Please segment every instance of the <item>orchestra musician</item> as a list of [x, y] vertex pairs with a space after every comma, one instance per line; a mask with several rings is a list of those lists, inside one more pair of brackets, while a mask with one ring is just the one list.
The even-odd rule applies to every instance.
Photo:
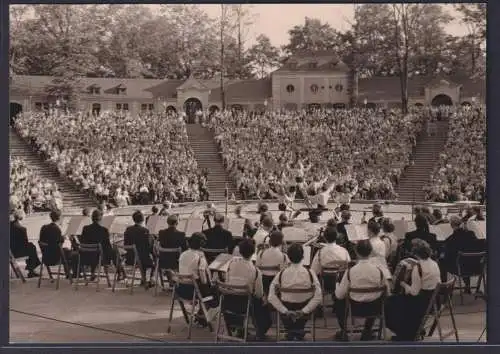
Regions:
[[379, 204], [377, 203], [373, 205], [372, 210], [372, 217], [367, 222], [374, 221], [378, 223], [381, 224], [383, 217], [384, 219], [384, 214], [382, 208], [383, 207]]
[[24, 217], [24, 212], [20, 211], [16, 211], [14, 214], [14, 219], [10, 223], [10, 249], [14, 257], [14, 258], [27, 257], [26, 262], [26, 270], [28, 270], [28, 279], [39, 275], [34, 271], [41, 263], [38, 257], [36, 247], [33, 243], [28, 241], [27, 229], [19, 223]]
[[[238, 247], [241, 257], [236, 257], [231, 260], [228, 265], [228, 270], [226, 274], [226, 284], [239, 286], [244, 285], [248, 285], [253, 294], [252, 299], [252, 310], [251, 315], [256, 326], [257, 340], [264, 341], [267, 333], [272, 324], [271, 314], [265, 302], [265, 293], [263, 285], [263, 276], [261, 271], [255, 266], [251, 260], [252, 255], [255, 253], [255, 246], [253, 241], [249, 239], [245, 239], [239, 243]], [[225, 296], [223, 306], [225, 310], [235, 313], [245, 313], [246, 309], [246, 301], [238, 297]], [[232, 316], [228, 313], [224, 313], [224, 320], [229, 328], [234, 328], [238, 337], [243, 338], [243, 318], [240, 316]]]
[[[218, 305], [218, 299], [214, 296], [215, 292], [211, 285], [211, 276], [208, 270], [208, 264], [205, 256], [201, 249], [205, 244], [206, 240], [204, 234], [200, 232], [194, 232], [188, 240], [188, 244], [189, 248], [180, 255], [179, 260], [179, 274], [184, 275], [192, 275], [196, 281], [202, 296], [204, 298], [212, 296], [211, 300], [207, 302], [207, 307], [214, 308]], [[194, 290], [192, 285], [183, 284], [179, 284], [178, 290], [182, 297], [187, 299], [191, 298]], [[201, 307], [197, 314], [196, 321], [200, 324], [206, 326], [207, 322], [203, 315]]]
[[[335, 262], [345, 262], [347, 264], [352, 260], [347, 250], [343, 247], [336, 244], [338, 233], [334, 228], [327, 228], [323, 234], [326, 244], [317, 251], [311, 263], [310, 269], [316, 274], [320, 276], [323, 268], [328, 266]], [[337, 279], [332, 279], [325, 276], [324, 279], [324, 291], [330, 293], [334, 302], [335, 302], [334, 292]]]
[[285, 213], [281, 213], [279, 217], [279, 224], [277, 225], [277, 229], [281, 231], [285, 228], [287, 227], [291, 227], [294, 225], [293, 221], [290, 221]]
[[[203, 231], [205, 235], [206, 239], [206, 243], [205, 247], [211, 249], [228, 249], [229, 254], [233, 252], [233, 236], [231, 232], [227, 230], [223, 227], [225, 219], [223, 214], [215, 214], [213, 220], [214, 218], [214, 227]], [[211, 263], [216, 257], [209, 256], [207, 259], [208, 263]]]
[[449, 223], [449, 220], [445, 219], [440, 209], [435, 209], [433, 210], [433, 214], [434, 220], [433, 225], [437, 225]]
[[[346, 298], [350, 288], [372, 288], [385, 286], [388, 293], [390, 288], [388, 281], [383, 272], [378, 265], [369, 260], [372, 250], [371, 242], [368, 240], [361, 240], [356, 244], [357, 262], [352, 268], [345, 272], [340, 284], [336, 285], [335, 295], [336, 299], [335, 308], [337, 318], [341, 330], [335, 334], [335, 339], [341, 341], [349, 341], [345, 329]], [[380, 311], [381, 304], [383, 293], [350, 293], [351, 311], [353, 315], [366, 316], [372, 316]], [[374, 318], [366, 318], [361, 338], [364, 341], [372, 339], [372, 329], [374, 322]]]
[[158, 216], [159, 215], [159, 211], [157, 206], [153, 206], [151, 210], [152, 214], [146, 217], [146, 223], [145, 221], [146, 225], [147, 225], [150, 218], [150, 217], [154, 216]]
[[253, 239], [257, 248], [258, 249], [263, 246], [268, 245], [269, 241], [269, 237], [271, 233], [275, 228], [275, 226], [271, 217], [267, 216], [265, 216], [262, 221], [260, 226], [256, 232], [253, 237]]
[[[280, 231], [273, 231], [270, 235], [269, 240], [270, 246], [269, 248], [258, 251], [256, 255], [256, 265], [258, 268], [263, 267], [278, 267], [281, 269], [285, 267], [289, 262], [288, 256], [283, 251], [284, 234]], [[267, 270], [262, 270], [262, 280], [265, 294], [268, 294], [270, 285], [272, 281], [278, 272]]]
[[374, 220], [369, 221], [367, 226], [368, 232], [369, 241], [372, 247], [372, 251], [370, 257], [373, 262], [378, 265], [383, 272], [386, 279], [391, 279], [391, 274], [388, 267], [387, 262], [387, 249], [386, 245], [384, 241], [379, 234], [381, 228], [380, 223]]
[[[321, 286], [317, 277], [312, 271], [304, 267], [301, 263], [304, 256], [303, 248], [298, 244], [293, 244], [287, 249], [287, 254], [291, 264], [275, 276], [270, 286], [269, 291], [268, 301], [280, 313], [287, 335], [287, 340], [304, 340], [304, 329], [307, 322], [307, 316], [315, 310], [321, 302], [322, 298]], [[280, 288], [309, 289], [312, 285], [314, 289], [312, 294], [298, 293], [280, 293]]]
[[[177, 215], [169, 215], [167, 218], [167, 228], [159, 231], [158, 239], [161, 248], [167, 248], [169, 249], [180, 248], [183, 253], [187, 248], [187, 242], [186, 235], [184, 232], [177, 230], [178, 223], [178, 219]], [[178, 258], [165, 255], [161, 255], [159, 261], [162, 269], [171, 269], [175, 270], [178, 269]]]
[[[110, 240], [110, 234], [108, 229], [100, 224], [104, 215], [100, 209], [97, 209], [92, 212], [91, 220], [92, 218], [92, 223], [83, 227], [81, 235], [79, 237], [80, 244], [100, 244], [102, 248], [102, 264], [106, 266], [113, 262], [120, 277], [124, 277], [125, 273], [120, 264], [116, 263], [117, 255], [116, 251], [112, 248]], [[84, 263], [91, 263], [91, 280], [95, 280], [95, 269], [97, 265], [97, 260], [92, 258]], [[73, 274], [77, 275], [77, 260], [73, 262]]]
[[[62, 214], [58, 211], [52, 211], [50, 214], [51, 223], [42, 226], [40, 230], [39, 241], [47, 244], [44, 253], [44, 261], [48, 264], [57, 264], [61, 256], [60, 251], [60, 247], [64, 242], [64, 237], [58, 223]], [[70, 269], [66, 267], [68, 266], [76, 260], [72, 258], [71, 250], [64, 248], [63, 251], [66, 262], [62, 262], [67, 279], [70, 274]]]
[[416, 215], [414, 220], [415, 222], [416, 230], [405, 234], [404, 242], [403, 247], [406, 254], [411, 254], [411, 244], [412, 240], [417, 238], [426, 241], [434, 252], [433, 258], [437, 252], [437, 236], [429, 231], [429, 224], [427, 219], [421, 212], [417, 215]]
[[417, 337], [419, 328], [434, 291], [441, 279], [439, 266], [431, 257], [433, 251], [427, 242], [417, 238], [412, 241], [412, 249], [411, 253], [415, 260], [407, 263], [402, 271], [406, 273], [409, 267], [409, 279], [397, 280], [400, 291], [387, 299], [385, 307], [386, 326], [394, 333], [392, 341], [414, 341]]
[[[124, 237], [124, 245], [126, 246], [135, 245], [137, 250], [141, 266], [141, 285], [150, 288], [154, 286], [152, 281], [155, 268], [155, 259], [153, 247], [153, 240], [148, 229], [144, 225], [145, 220], [144, 215], [140, 210], [133, 213], [132, 218], [134, 222], [134, 226], [130, 226], [125, 230]], [[135, 257], [133, 251], [127, 249], [126, 258], [126, 265], [133, 265]], [[150, 269], [150, 280], [146, 283], [146, 273], [147, 269]]]

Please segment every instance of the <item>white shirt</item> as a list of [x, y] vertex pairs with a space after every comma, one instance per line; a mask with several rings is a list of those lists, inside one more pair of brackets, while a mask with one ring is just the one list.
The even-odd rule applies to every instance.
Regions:
[[247, 285], [257, 298], [262, 298], [264, 294], [263, 287], [262, 279], [262, 275], [260, 271], [256, 268], [250, 260], [246, 260], [241, 257], [235, 257], [229, 262], [228, 266], [228, 270], [226, 273], [226, 283], [230, 285], [234, 285], [238, 286]]
[[387, 250], [385, 242], [378, 236], [370, 237], [370, 242], [372, 246], [372, 252], [370, 256], [370, 261], [377, 265], [383, 271], [384, 275], [387, 279], [391, 279], [392, 275], [388, 267], [387, 262]]
[[419, 260], [420, 265], [422, 270], [422, 277], [420, 277], [418, 266], [416, 266], [413, 268], [411, 276], [412, 282], [411, 286], [405, 283], [402, 283], [402, 287], [404, 288], [406, 293], [414, 296], [418, 295], [421, 290], [434, 290], [441, 280], [440, 271], [438, 264], [433, 260], [429, 258], [425, 260]]
[[264, 239], [266, 244], [270, 243], [269, 242], [269, 239], [270, 231], [264, 230], [263, 228], [259, 228], [254, 235], [253, 238], [256, 247], [259, 245], [264, 243]]
[[[288, 256], [282, 252], [281, 247], [272, 247], [259, 252], [257, 253], [256, 260], [256, 267], [280, 267], [282, 270], [289, 262]], [[266, 276], [275, 276], [278, 272], [267, 270], [261, 270], [262, 274]]]
[[[389, 284], [382, 270], [372, 262], [366, 259], [358, 260], [358, 263], [345, 273], [341, 281], [337, 286], [335, 292], [336, 299], [345, 299], [348, 293], [350, 288], [372, 288], [385, 286], [389, 292]], [[355, 301], [360, 302], [370, 302], [374, 301], [380, 297], [383, 293], [379, 292], [377, 293], [351, 293], [350, 298]], [[350, 281], [348, 278], [349, 274]]]
[[350, 256], [348, 252], [344, 247], [340, 246], [335, 243], [326, 244], [320, 249], [318, 251], [314, 257], [310, 268], [315, 274], [320, 274], [323, 267], [326, 267], [330, 264], [334, 262], [341, 261], [350, 262], [351, 260]]
[[195, 279], [200, 279], [201, 282], [205, 284], [210, 280], [208, 272], [207, 273], [208, 265], [204, 254], [201, 250], [196, 250], [188, 249], [181, 254], [179, 260], [179, 275], [193, 275]]
[[[307, 305], [301, 311], [307, 314], [310, 313], [322, 302], [322, 295], [321, 286], [317, 277], [313, 272], [308, 270], [300, 264], [292, 264], [281, 272], [281, 284], [279, 284], [279, 273], [273, 280], [270, 286], [268, 300], [280, 313], [285, 313], [288, 311], [282, 302], [296, 303], [300, 303], [308, 301]], [[280, 288], [303, 289], [307, 289], [311, 287], [313, 284], [315, 289], [308, 293], [297, 294], [283, 293], [279, 299], [276, 291]], [[312, 278], [312, 285], [311, 282], [311, 276]]]

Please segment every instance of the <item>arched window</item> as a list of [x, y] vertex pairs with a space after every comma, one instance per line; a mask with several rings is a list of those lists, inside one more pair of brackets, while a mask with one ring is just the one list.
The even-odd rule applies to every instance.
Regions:
[[313, 93], [315, 94], [317, 93], [319, 89], [318, 85], [314, 84], [310, 86], [310, 88]]
[[291, 94], [291, 92], [292, 94], [295, 90], [294, 86], [290, 84], [291, 85], [287, 85], [286, 87], [286, 91]]

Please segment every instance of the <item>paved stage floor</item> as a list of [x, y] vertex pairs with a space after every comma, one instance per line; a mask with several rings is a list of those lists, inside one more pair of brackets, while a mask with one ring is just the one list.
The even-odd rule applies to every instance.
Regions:
[[[30, 279], [24, 284], [14, 278], [10, 283], [10, 343], [85, 343], [96, 342], [100, 343], [111, 342], [187, 342], [187, 328], [180, 310], [177, 306], [175, 311], [172, 332], [167, 335], [168, 313], [171, 298], [169, 293], [161, 292], [154, 297], [154, 288], [146, 291], [142, 288], [135, 288], [132, 296], [122, 285], [120, 289], [113, 293], [103, 285], [98, 293], [95, 289], [95, 285], [81, 286], [76, 292], [67, 280], [61, 280], [60, 290], [56, 290], [55, 285], [44, 279], [41, 288], [37, 289], [37, 279]], [[483, 300], [476, 300], [470, 295], [465, 296], [464, 305], [460, 305], [458, 294], [454, 299], [457, 325], [461, 342], [477, 342], [485, 326], [486, 321], [485, 304]], [[327, 314], [328, 325], [334, 329], [323, 329], [323, 319], [317, 319], [317, 341], [331, 341], [338, 325], [332, 314]], [[214, 334], [205, 329], [194, 327], [191, 342], [214, 342]], [[445, 316], [441, 322], [445, 332], [450, 328], [451, 322], [449, 316]], [[425, 342], [439, 342], [437, 331], [432, 338], [426, 338]], [[274, 328], [267, 332], [273, 341]]]

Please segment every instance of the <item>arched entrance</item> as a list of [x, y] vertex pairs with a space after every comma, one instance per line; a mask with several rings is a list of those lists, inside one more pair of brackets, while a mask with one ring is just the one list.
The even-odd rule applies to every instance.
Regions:
[[443, 94], [438, 94], [440, 95], [435, 96], [432, 101], [431, 104], [433, 106], [449, 106], [453, 105], [452, 99], [447, 95]]
[[219, 107], [215, 105], [211, 105], [213, 106], [210, 106], [209, 110], [209, 114], [214, 114], [218, 112], [219, 111]]
[[197, 112], [202, 110], [202, 104], [200, 100], [196, 98], [190, 98], [185, 101], [184, 105], [184, 109], [186, 114], [187, 119], [187, 123], [192, 124], [196, 123], [196, 114]]
[[94, 103], [92, 106], [92, 114], [96, 116], [100, 115], [101, 109], [101, 104], [97, 103]]
[[13, 125], [15, 121], [15, 119], [19, 113], [22, 113], [23, 108], [21, 104], [15, 102], [11, 102], [10, 105], [10, 124]]
[[175, 114], [177, 112], [175, 107], [170, 105], [171, 106], [166, 107], [166, 112], [168, 115], [173, 114]]

